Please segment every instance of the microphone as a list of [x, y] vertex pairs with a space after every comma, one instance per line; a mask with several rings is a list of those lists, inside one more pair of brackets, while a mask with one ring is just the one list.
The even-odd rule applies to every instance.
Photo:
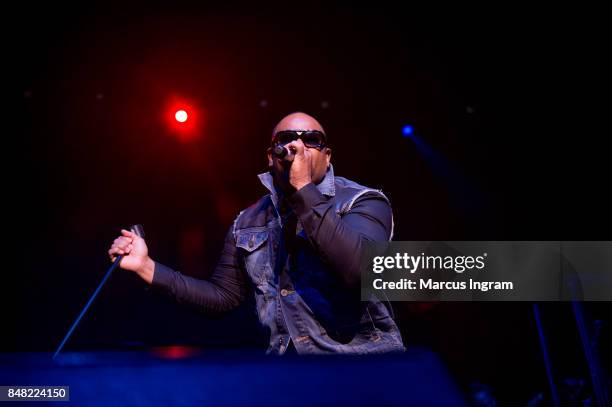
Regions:
[[[70, 337], [82, 318], [85, 314], [112, 273], [119, 265], [123, 256], [119, 254], [106, 273], [102, 280], [70, 328], [54, 354], [52, 359], [55, 359], [56, 357], [61, 351], [63, 347]], [[143, 225], [138, 224], [130, 226], [130, 231], [143, 239], [145, 237]]]
[[293, 161], [295, 154], [288, 149], [282, 146], [278, 145], [279, 146], [274, 147], [272, 151], [272, 153], [276, 158], [287, 161]]
[[282, 146], [278, 145], [279, 146], [274, 147], [273, 151], [273, 155], [280, 159], [283, 159], [288, 154], [288, 150]]

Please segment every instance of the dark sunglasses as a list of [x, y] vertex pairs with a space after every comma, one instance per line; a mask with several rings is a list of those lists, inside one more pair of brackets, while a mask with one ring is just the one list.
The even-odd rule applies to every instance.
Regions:
[[309, 148], [315, 148], [319, 150], [323, 149], [326, 145], [326, 136], [323, 132], [316, 130], [284, 130], [278, 132], [272, 137], [272, 146], [283, 146], [298, 139], [301, 139], [305, 146]]

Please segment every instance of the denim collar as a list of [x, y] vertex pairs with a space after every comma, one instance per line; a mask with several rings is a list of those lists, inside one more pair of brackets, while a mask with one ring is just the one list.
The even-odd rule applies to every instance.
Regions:
[[[331, 197], [335, 195], [335, 181], [333, 167], [331, 162], [324, 178], [316, 187], [322, 194]], [[270, 191], [272, 200], [275, 207], [278, 209], [278, 194], [274, 186], [273, 178], [272, 174], [268, 171], [260, 174], [258, 176], [262, 184]]]

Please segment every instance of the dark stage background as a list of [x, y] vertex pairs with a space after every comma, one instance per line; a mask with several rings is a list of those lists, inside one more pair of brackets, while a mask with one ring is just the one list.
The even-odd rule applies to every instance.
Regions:
[[[472, 8], [427, 13], [407, 6], [224, 6], [219, 3], [192, 5], [169, 2], [135, 6], [106, 4], [22, 8], [10, 13], [7, 66], [16, 70], [9, 77], [9, 104], [18, 111], [6, 124], [5, 237], [16, 247], [7, 253], [4, 317], [10, 323], [2, 336], [2, 351], [53, 351], [108, 267], [107, 249], [122, 227], [142, 222], [152, 258], [190, 275], [205, 279], [216, 263], [224, 235], [237, 213], [266, 192], [255, 175], [266, 170], [265, 152], [273, 125], [286, 114], [300, 109], [318, 118], [330, 135], [335, 173], [385, 191], [394, 206], [396, 240], [610, 240], [609, 164], [605, 143], [608, 133], [592, 129], [598, 112], [583, 91], [596, 89], [599, 26], [596, 19], [571, 10], [523, 8], [499, 10]], [[487, 384], [506, 400], [523, 403], [547, 385], [530, 303], [418, 304], [396, 303], [397, 320], [408, 346], [428, 346], [440, 355], [462, 386], [476, 381]], [[211, 318], [152, 294], [137, 277], [121, 270], [113, 276], [68, 345], [68, 349], [135, 348], [179, 344], [216, 348], [262, 347], [266, 344], [249, 303], [224, 318]], [[569, 304], [546, 304], [545, 310], [557, 356], [571, 375], [586, 375]], [[174, 107], [189, 106], [196, 120], [191, 131], [178, 130], [170, 115]], [[601, 304], [586, 304], [596, 320], [608, 312]], [[408, 138], [402, 132], [407, 124], [415, 130]]]

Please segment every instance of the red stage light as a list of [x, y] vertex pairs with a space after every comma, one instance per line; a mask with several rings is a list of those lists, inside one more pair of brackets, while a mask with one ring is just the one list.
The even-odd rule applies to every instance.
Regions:
[[166, 103], [163, 109], [163, 119], [170, 135], [182, 142], [191, 142], [197, 140], [202, 136], [204, 129], [204, 115], [199, 103], [196, 100], [180, 96], [173, 95], [169, 95]]
[[153, 347], [151, 350], [152, 354], [158, 357], [166, 359], [183, 359], [195, 356], [201, 353], [201, 350], [195, 347], [188, 346], [174, 345], [169, 346]]
[[181, 123], [183, 123], [187, 121], [188, 117], [188, 115], [186, 111], [181, 109], [181, 110], [176, 111], [175, 116], [175, 120]]

